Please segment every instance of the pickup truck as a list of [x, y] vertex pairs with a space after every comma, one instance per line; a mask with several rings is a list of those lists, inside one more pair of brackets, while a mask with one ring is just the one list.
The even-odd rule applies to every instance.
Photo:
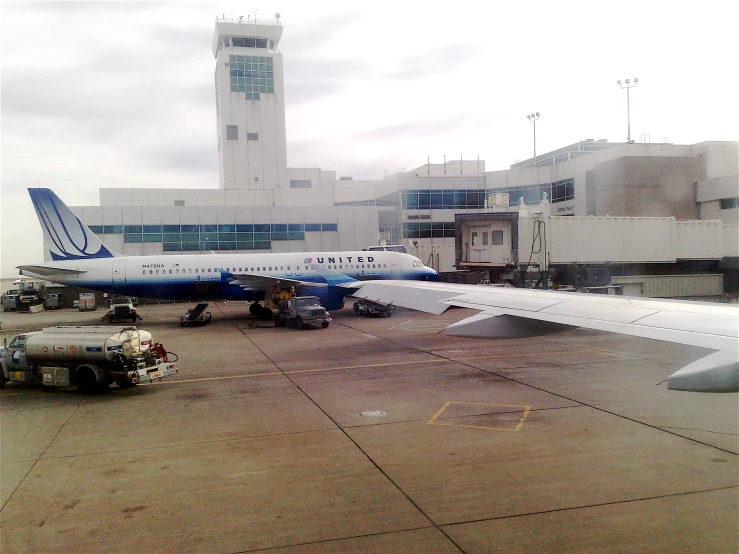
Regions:
[[105, 321], [107, 319], [108, 324], [117, 321], [130, 321], [135, 324], [138, 319], [142, 319], [138, 314], [136, 309], [133, 304], [132, 299], [127, 297], [121, 297], [112, 299], [108, 310], [101, 320]]
[[309, 327], [320, 328], [327, 328], [331, 320], [330, 314], [321, 306], [319, 297], [307, 296], [295, 297], [285, 300], [281, 300], [278, 305], [278, 310], [274, 317], [275, 324], [284, 327], [288, 325], [294, 326], [299, 330]]

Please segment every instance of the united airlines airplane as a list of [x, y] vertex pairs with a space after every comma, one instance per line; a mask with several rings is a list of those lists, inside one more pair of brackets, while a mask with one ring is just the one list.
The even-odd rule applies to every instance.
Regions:
[[265, 314], [268, 309], [258, 303], [270, 300], [273, 292], [292, 288], [296, 294], [318, 296], [326, 309], [340, 309], [344, 304], [344, 298], [366, 281], [392, 279], [439, 281], [438, 274], [415, 257], [404, 253], [384, 251], [236, 254], [126, 256], [112, 252], [50, 189], [30, 188], [29, 192], [41, 225], [51, 261], [36, 265], [18, 266], [21, 274], [62, 284], [123, 295], [162, 299], [187, 300], [214, 298], [253, 301], [250, 310], [254, 315]]

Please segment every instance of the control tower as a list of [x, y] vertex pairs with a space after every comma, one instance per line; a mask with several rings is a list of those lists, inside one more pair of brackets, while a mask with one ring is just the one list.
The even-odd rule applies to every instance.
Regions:
[[288, 181], [287, 170], [283, 65], [282, 54], [276, 51], [283, 30], [277, 13], [275, 23], [257, 23], [241, 18], [234, 20], [217, 19], [213, 43], [213, 53], [216, 59], [215, 76], [217, 115], [220, 188], [227, 189], [268, 190], [285, 187]]

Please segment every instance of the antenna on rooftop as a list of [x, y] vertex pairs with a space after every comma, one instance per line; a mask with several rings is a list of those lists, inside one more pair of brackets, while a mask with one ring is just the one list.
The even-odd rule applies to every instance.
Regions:
[[279, 24], [280, 14], [281, 13], [277, 12], [275, 13], [275, 17], [276, 19], [278, 24]]
[[239, 16], [239, 23], [242, 23], [243, 17], [244, 16]]

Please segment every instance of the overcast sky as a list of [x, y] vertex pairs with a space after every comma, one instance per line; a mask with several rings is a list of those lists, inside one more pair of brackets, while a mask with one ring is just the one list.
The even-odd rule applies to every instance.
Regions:
[[284, 29], [279, 49], [284, 55], [288, 166], [318, 167], [356, 178], [381, 179], [383, 174], [447, 159], [485, 159], [487, 171], [504, 169], [533, 155], [533, 127], [525, 116], [538, 110], [537, 151], [541, 153], [587, 138], [626, 141], [626, 95], [615, 80], [638, 77], [639, 85], [631, 91], [632, 139], [648, 133], [652, 141], [691, 144], [706, 140], [738, 140], [735, 7], [729, 1], [673, 2], [457, 2], [437, 4], [422, 1], [312, 2], [300, 1], [270, 2], [5, 2], [1, 3], [1, 235], [2, 277], [13, 277], [16, 265], [43, 261], [41, 234], [26, 187], [50, 187], [69, 205], [96, 205], [101, 187], [218, 188], [212, 43], [215, 15], [273, 21], [279, 11]]

